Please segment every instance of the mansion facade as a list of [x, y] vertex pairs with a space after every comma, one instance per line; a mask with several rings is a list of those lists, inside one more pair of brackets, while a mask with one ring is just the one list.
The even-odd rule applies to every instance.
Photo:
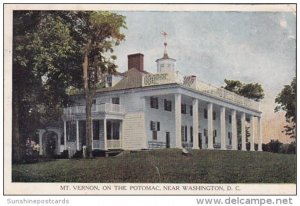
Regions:
[[[165, 49], [163, 57], [156, 60], [157, 66], [157, 73], [152, 74], [144, 70], [144, 55], [139, 53], [128, 55], [128, 71], [107, 76], [106, 87], [98, 90], [92, 104], [92, 124], [93, 150], [107, 151], [112, 150], [135, 150], [165, 148], [219, 149], [224, 150], [246, 150], [246, 143], [250, 142], [250, 150], [262, 150], [261, 112], [259, 108], [259, 103], [226, 90], [203, 82], [194, 75], [183, 75], [176, 71], [176, 60], [169, 57]], [[64, 109], [63, 117], [64, 125], [62, 138], [58, 138], [57, 145], [57, 154], [67, 149], [73, 154], [77, 151], [81, 150], [86, 143], [85, 130], [85, 99], [84, 94], [73, 95], [74, 104]], [[250, 128], [246, 136], [246, 127]], [[259, 148], [254, 148], [257, 143]]]

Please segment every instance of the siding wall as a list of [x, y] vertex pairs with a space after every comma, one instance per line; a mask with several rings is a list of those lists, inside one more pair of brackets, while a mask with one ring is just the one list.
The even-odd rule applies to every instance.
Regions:
[[126, 114], [124, 119], [123, 122], [123, 140], [122, 145], [123, 143], [123, 149], [128, 150], [137, 150], [142, 149], [146, 147], [145, 143], [146, 141], [146, 137], [144, 123], [144, 113], [142, 112], [136, 112], [134, 113], [130, 113]]

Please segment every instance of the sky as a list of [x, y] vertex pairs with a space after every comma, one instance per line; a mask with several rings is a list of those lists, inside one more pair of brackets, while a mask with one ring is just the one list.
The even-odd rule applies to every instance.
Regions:
[[189, 11], [185, 12], [171, 11], [130, 11], [124, 12], [117, 13], [125, 15], [128, 29], [123, 31], [126, 36], [126, 41], [122, 42], [119, 46], [115, 48], [115, 53], [118, 58], [116, 62], [119, 67], [118, 71], [123, 71], [127, 70], [127, 55], [140, 52], [144, 54], [144, 69], [150, 72], [156, 72], [156, 65], [155, 60], [162, 57], [164, 48], [163, 45], [164, 39], [160, 32], [164, 31], [168, 33], [167, 40], [168, 45], [167, 49], [170, 57], [176, 59], [177, 63], [177, 70], [184, 74], [195, 74], [199, 80], [218, 86], [224, 86], [224, 79], [235, 79], [247, 83], [256, 82], [261, 84], [265, 92], [265, 98], [261, 104], [261, 108], [266, 115], [272, 115], [275, 105], [274, 100], [276, 96], [281, 90], [283, 86], [289, 84], [296, 73], [296, 17], [294, 13], [290, 12], [207, 12]]

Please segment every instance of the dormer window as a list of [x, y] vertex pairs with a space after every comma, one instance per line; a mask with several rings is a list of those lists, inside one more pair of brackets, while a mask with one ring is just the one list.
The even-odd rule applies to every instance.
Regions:
[[107, 86], [110, 87], [112, 86], [112, 76], [110, 75], [108, 76], [107, 77]]

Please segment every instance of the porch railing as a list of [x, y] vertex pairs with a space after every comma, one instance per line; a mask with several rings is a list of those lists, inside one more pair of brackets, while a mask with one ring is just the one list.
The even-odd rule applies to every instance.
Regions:
[[143, 75], [142, 86], [147, 87], [145, 86], [160, 85], [174, 83], [176, 83], [184, 86], [198, 91], [204, 93], [208, 94], [215, 97], [223, 99], [252, 109], [259, 110], [259, 102], [252, 100], [236, 94], [225, 89], [214, 86], [210, 84], [208, 84], [199, 80], [194, 76], [185, 76], [177, 72], [169, 72], [171, 73], [167, 73], [147, 74]]
[[[109, 113], [124, 114], [125, 112], [125, 108], [121, 105], [109, 103], [104, 103], [106, 104], [98, 104], [92, 105], [92, 112], [100, 112]], [[85, 114], [86, 111], [85, 110], [86, 107], [84, 106], [74, 106], [70, 107], [64, 108], [64, 115]]]
[[[107, 140], [107, 149], [120, 149], [122, 148], [121, 141], [122, 140]], [[103, 149], [104, 151], [104, 140], [93, 140], [93, 149]]]

